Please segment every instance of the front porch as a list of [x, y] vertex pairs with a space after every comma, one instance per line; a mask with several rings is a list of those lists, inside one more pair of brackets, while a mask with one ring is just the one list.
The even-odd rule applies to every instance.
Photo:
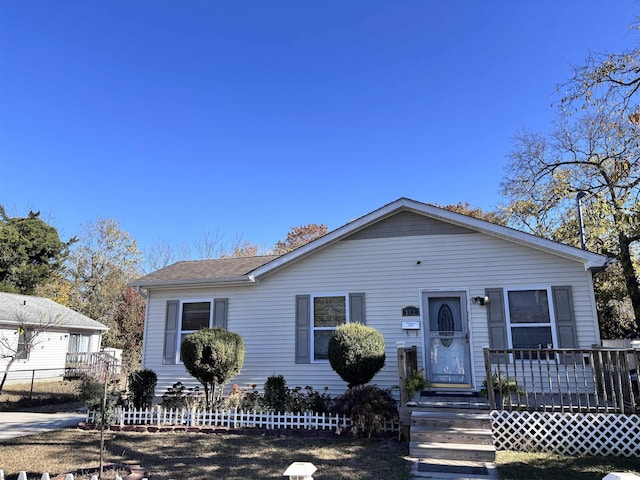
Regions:
[[418, 361], [415, 347], [406, 348], [398, 344], [399, 387], [402, 407], [411, 405], [485, 409], [490, 410], [518, 410], [560, 412], [605, 413], [640, 413], [640, 396], [638, 376], [638, 366], [640, 362], [640, 348], [542, 349], [483, 349], [485, 370], [480, 377], [482, 382], [482, 390], [467, 388], [444, 387], [423, 389], [416, 397], [408, 398], [412, 393], [407, 391], [407, 378], [417, 371]]
[[83, 378], [87, 376], [92, 376], [99, 375], [107, 371], [110, 375], [120, 374], [121, 364], [117, 357], [110, 352], [100, 351], [102, 352], [77, 352], [67, 353], [66, 357], [64, 375], [64, 379], [72, 379]]
[[411, 370], [417, 368], [415, 350], [398, 347], [401, 398], [400, 423], [402, 434], [410, 440], [412, 457], [438, 459], [437, 455], [444, 455], [445, 447], [439, 444], [434, 448], [440, 437], [424, 430], [423, 422], [439, 422], [450, 438], [446, 456], [457, 455], [466, 448], [456, 447], [466, 437], [478, 443], [478, 435], [471, 435], [460, 428], [483, 418], [487, 424], [496, 450], [543, 451], [567, 455], [604, 455], [633, 457], [640, 454], [640, 399], [637, 370], [640, 359], [640, 349], [593, 348], [589, 349], [484, 349], [485, 366], [484, 387], [481, 392], [468, 389], [428, 389], [409, 399], [403, 385]]

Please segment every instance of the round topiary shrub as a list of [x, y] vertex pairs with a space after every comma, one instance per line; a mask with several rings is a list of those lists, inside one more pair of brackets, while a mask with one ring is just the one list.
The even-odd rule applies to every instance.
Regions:
[[187, 371], [204, 386], [206, 404], [209, 409], [216, 385], [220, 386], [217, 393], [221, 395], [222, 387], [241, 370], [244, 360], [245, 348], [244, 343], [240, 335], [221, 328], [213, 328], [209, 329], [202, 329], [185, 337], [181, 344], [181, 357]]
[[350, 387], [367, 384], [385, 364], [385, 343], [382, 335], [377, 329], [356, 323], [350, 323], [338, 327], [330, 338], [328, 346], [328, 355], [331, 367]]

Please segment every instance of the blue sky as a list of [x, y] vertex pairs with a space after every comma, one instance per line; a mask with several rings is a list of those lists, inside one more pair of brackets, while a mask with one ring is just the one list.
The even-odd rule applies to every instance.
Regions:
[[266, 248], [285, 237], [291, 226], [323, 222], [333, 229], [402, 196], [423, 202], [444, 204], [465, 202], [488, 210], [502, 203], [499, 192], [514, 135], [518, 129], [548, 130], [555, 113], [550, 106], [556, 85], [569, 79], [572, 65], [581, 65], [589, 52], [618, 52], [638, 44], [630, 26], [638, 12], [637, 1], [521, 1], [255, 1], [223, 2], [199, 0], [137, 1], [0, 0], [0, 202], [16, 217], [38, 209], [66, 240], [98, 217], [117, 219], [145, 251], [160, 238], [172, 244], [196, 242], [205, 230], [220, 232], [228, 242], [240, 237]]

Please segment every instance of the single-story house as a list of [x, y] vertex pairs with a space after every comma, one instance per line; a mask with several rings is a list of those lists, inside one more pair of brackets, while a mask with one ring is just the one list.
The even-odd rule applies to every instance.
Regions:
[[331, 368], [327, 358], [328, 338], [340, 323], [361, 322], [380, 330], [386, 341], [386, 365], [372, 381], [385, 389], [398, 385], [397, 343], [417, 347], [418, 361], [433, 389], [467, 392], [480, 391], [485, 374], [483, 347], [507, 348], [590, 347], [601, 343], [591, 274], [607, 264], [606, 257], [416, 201], [400, 198], [284, 255], [188, 261], [179, 262], [136, 280], [131, 284], [141, 290], [147, 301], [142, 366], [158, 373], [157, 396], [177, 381], [197, 386], [180, 361], [180, 339], [202, 327], [221, 326], [241, 335], [247, 348], [241, 373], [231, 381], [241, 386], [256, 384], [260, 389], [269, 375], [283, 375], [290, 387], [310, 385], [319, 390], [327, 386], [331, 394], [341, 394], [347, 386]]
[[61, 377], [70, 363], [86, 363], [88, 354], [100, 351], [102, 336], [108, 329], [105, 325], [49, 299], [40, 297], [0, 292], [0, 372], [4, 372], [11, 358], [17, 354], [18, 358], [10, 368], [7, 381], [31, 380], [33, 371], [37, 379]]

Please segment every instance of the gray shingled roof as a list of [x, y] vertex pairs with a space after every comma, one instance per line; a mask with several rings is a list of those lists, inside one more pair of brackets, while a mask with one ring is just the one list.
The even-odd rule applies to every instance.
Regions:
[[277, 254], [269, 256], [243, 257], [184, 261], [178, 262], [133, 281], [130, 285], [145, 287], [143, 286], [175, 282], [179, 283], [188, 281], [193, 282], [198, 281], [202, 282], [207, 281], [215, 282], [227, 279], [233, 279], [240, 280], [247, 277], [249, 273], [258, 267], [264, 265], [277, 258]]
[[53, 322], [58, 326], [81, 330], [102, 331], [109, 330], [105, 325], [47, 298], [0, 292], [0, 325], [5, 324], [15, 325], [23, 323], [32, 324], [37, 324]]
[[179, 262], [134, 281], [130, 285], [145, 288], [169, 288], [191, 286], [242, 284], [248, 284], [326, 246], [345, 238], [399, 212], [412, 212], [444, 222], [469, 229], [584, 263], [585, 268], [597, 270], [603, 267], [609, 261], [607, 257], [532, 235], [483, 220], [405, 198], [401, 198], [350, 222], [337, 229], [282, 256], [269, 256], [238, 258], [228, 258]]

